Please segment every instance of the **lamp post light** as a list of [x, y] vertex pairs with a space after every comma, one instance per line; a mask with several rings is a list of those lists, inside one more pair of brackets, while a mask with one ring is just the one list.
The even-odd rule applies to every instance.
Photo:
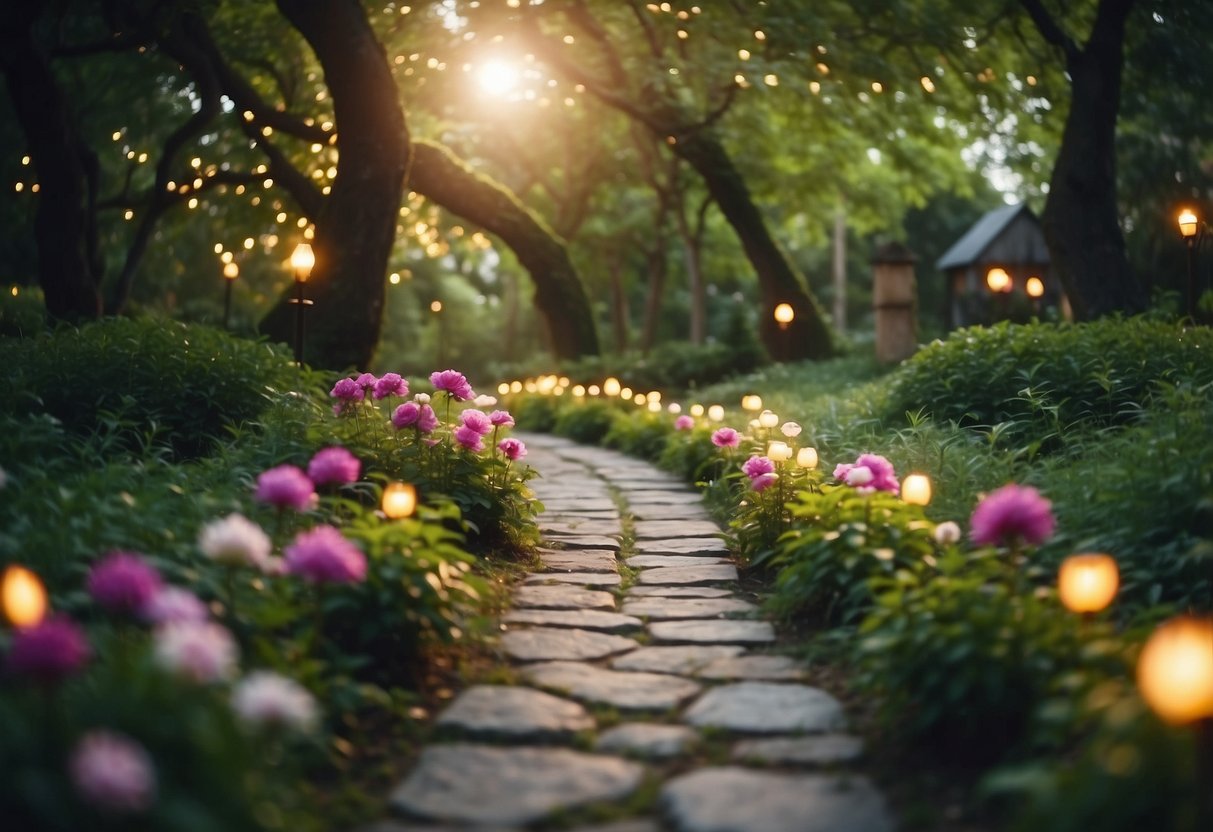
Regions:
[[1181, 235], [1187, 244], [1187, 315], [1195, 320], [1197, 299], [1196, 294], [1195, 263], [1195, 252], [1206, 236], [1207, 226], [1191, 209], [1183, 209], [1178, 216], [1178, 224]]
[[930, 502], [932, 495], [931, 482], [928, 476], [923, 474], [909, 474], [903, 480], [901, 486], [901, 495], [903, 502], [913, 505], [927, 506]]
[[415, 486], [409, 483], [397, 481], [389, 484], [383, 489], [381, 507], [384, 515], [393, 520], [407, 518], [413, 514], [417, 505], [417, 494]]
[[795, 311], [791, 304], [782, 301], [774, 307], [773, 316], [781, 332], [781, 350], [783, 354], [780, 359], [787, 361], [791, 356], [790, 334], [788, 330], [795, 317]]
[[16, 628], [23, 628], [35, 626], [43, 620], [47, 613], [48, 603], [46, 590], [37, 575], [28, 569], [17, 565], [9, 565], [0, 577], [0, 607], [6, 619]]
[[436, 329], [436, 366], [442, 367], [444, 360], [444, 332], [442, 315], [443, 305], [440, 300], [434, 299], [430, 305], [430, 310], [435, 315]]
[[239, 266], [234, 262], [229, 262], [224, 265], [223, 274], [225, 281], [223, 328], [228, 329], [229, 324], [232, 290], [232, 286], [239, 274]]
[[292, 301], [296, 306], [295, 357], [295, 361], [298, 366], [302, 366], [304, 345], [304, 307], [314, 302], [304, 298], [304, 286], [315, 264], [315, 257], [311, 246], [307, 243], [299, 243], [292, 253], [290, 260], [296, 287], [296, 296]]
[[1115, 560], [1108, 555], [1100, 553], [1086, 553], [1069, 556], [1061, 564], [1058, 576], [1058, 594], [1063, 605], [1072, 612], [1087, 615], [1096, 613], [1106, 608], [1112, 601], [1119, 587], [1119, 571]]
[[986, 283], [991, 292], [1000, 299], [1000, 314], [1002, 319], [1007, 319], [1008, 313], [1009, 297], [1013, 287], [1013, 280], [1005, 269], [998, 267], [994, 267], [987, 272]]
[[1033, 314], [1039, 317], [1041, 310], [1041, 300], [1045, 289], [1044, 284], [1040, 277], [1036, 276], [1030, 276], [1025, 283], [1025, 292], [1032, 301], [1033, 307]]

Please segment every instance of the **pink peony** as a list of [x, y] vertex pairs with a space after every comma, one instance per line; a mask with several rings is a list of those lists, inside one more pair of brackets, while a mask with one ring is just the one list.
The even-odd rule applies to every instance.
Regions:
[[79, 669], [90, 658], [91, 652], [82, 629], [70, 619], [60, 616], [46, 619], [36, 625], [18, 630], [13, 637], [6, 664], [10, 670], [43, 682], [52, 682], [64, 678]]
[[407, 382], [398, 374], [389, 372], [385, 374], [376, 381], [373, 387], [373, 398], [377, 400], [392, 396], [402, 397], [408, 395], [409, 389]]
[[372, 394], [374, 388], [378, 380], [372, 373], [362, 373], [355, 378], [355, 384], [359, 386], [363, 392], [363, 397]]
[[683, 431], [693, 429], [695, 423], [693, 418], [688, 415], [684, 414], [679, 416], [675, 419], [674, 426], [675, 430]]
[[728, 427], [724, 427], [715, 431], [710, 438], [714, 446], [732, 448], [738, 446], [740, 441], [740, 435], [735, 429]]
[[333, 407], [334, 415], [340, 415], [357, 402], [363, 400], [365, 394], [362, 388], [351, 378], [343, 378], [336, 382], [329, 395], [338, 401]]
[[514, 427], [515, 421], [511, 414], [507, 411], [501, 410], [495, 410], [489, 414], [489, 419], [492, 425], [496, 427]]
[[742, 468], [743, 472], [752, 480], [760, 476], [774, 472], [775, 466], [772, 460], [765, 456], [752, 456], [743, 463]]
[[109, 611], [119, 613], [136, 613], [161, 589], [162, 581], [159, 573], [138, 554], [127, 552], [115, 551], [108, 554], [91, 568], [87, 581], [88, 591], [94, 600]]
[[1051, 503], [1033, 487], [1009, 484], [987, 495], [977, 506], [970, 520], [971, 538], [979, 545], [992, 545], [1020, 541], [1032, 545], [1039, 545], [1051, 537], [1055, 527], [1055, 520], [1051, 510]]
[[365, 579], [367, 564], [365, 555], [336, 528], [329, 525], [321, 525], [309, 531], [300, 533], [285, 550], [285, 560], [288, 573], [299, 575], [314, 583], [349, 583], [360, 582]]
[[232, 708], [239, 718], [247, 724], [262, 726], [275, 726], [298, 730], [307, 730], [316, 723], [318, 716], [317, 705], [311, 694], [294, 680], [269, 671], [255, 671], [236, 685], [232, 693]]
[[836, 466], [833, 473], [835, 479], [855, 487], [863, 493], [870, 493], [874, 491], [883, 491], [895, 494], [899, 493], [900, 487], [892, 463], [881, 455], [866, 453], [860, 455], [854, 463], [843, 463]]
[[356, 482], [360, 476], [361, 464], [357, 457], [342, 447], [330, 447], [317, 451], [308, 464], [307, 475], [316, 486], [330, 483], [343, 484]]
[[391, 420], [394, 427], [399, 430], [411, 426], [416, 426], [421, 412], [421, 406], [413, 402], [407, 402], [397, 407], [392, 415]]
[[436, 391], [444, 391], [454, 398], [462, 401], [474, 398], [475, 394], [471, 386], [464, 375], [452, 369], [437, 371], [430, 375], [430, 381]]
[[480, 436], [484, 436], [490, 433], [494, 427], [489, 416], [478, 410], [472, 409], [464, 409], [459, 416], [463, 426], [475, 432]]
[[226, 566], [259, 566], [271, 553], [272, 543], [261, 527], [236, 512], [224, 518], [206, 524], [200, 531], [198, 541], [199, 549], [211, 559]]
[[756, 492], [762, 492], [778, 481], [778, 475], [772, 472], [759, 474], [751, 479], [751, 487]]
[[478, 431], [473, 428], [463, 425], [454, 431], [454, 438], [459, 445], [466, 449], [477, 453], [485, 449], [483, 437]]
[[309, 509], [315, 504], [316, 498], [313, 483], [301, 469], [293, 465], [285, 464], [267, 470], [258, 476], [254, 499], [280, 508], [291, 508], [301, 511]]
[[422, 403], [416, 426], [423, 433], [428, 434], [434, 431], [438, 425], [438, 419], [432, 407], [427, 404]]
[[235, 641], [227, 629], [217, 623], [190, 621], [179, 621], [166, 624], [158, 628], [155, 633], [153, 653], [158, 664], [172, 673], [198, 683], [211, 683], [229, 678], [234, 674], [238, 657], [238, 651]]
[[143, 606], [139, 613], [146, 620], [155, 624], [167, 624], [177, 622], [205, 622], [209, 616], [207, 606], [193, 593], [183, 588], [172, 586], [165, 586]]
[[114, 813], [135, 813], [147, 810], [155, 800], [156, 776], [151, 760], [146, 750], [137, 742], [124, 735], [104, 730], [94, 730], [84, 735], [71, 752], [68, 768], [72, 784], [84, 800], [102, 810]]
[[500, 441], [497, 447], [508, 460], [512, 461], [516, 461], [525, 457], [527, 453], [526, 445], [520, 440], [513, 438], [507, 438]]

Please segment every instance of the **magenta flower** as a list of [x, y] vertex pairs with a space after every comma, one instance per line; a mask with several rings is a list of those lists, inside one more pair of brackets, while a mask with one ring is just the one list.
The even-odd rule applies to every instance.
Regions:
[[104, 811], [118, 814], [136, 813], [148, 810], [154, 801], [156, 789], [156, 776], [149, 754], [140, 744], [124, 735], [104, 730], [94, 730], [84, 735], [71, 752], [68, 768], [72, 784], [85, 801]]
[[763, 475], [773, 473], [776, 468], [772, 460], [765, 456], [752, 456], [742, 464], [742, 471], [752, 480]]
[[301, 469], [294, 465], [284, 464], [267, 470], [258, 476], [254, 499], [280, 508], [291, 508], [301, 511], [311, 508], [316, 500], [313, 482]]
[[141, 617], [154, 624], [166, 624], [180, 622], [204, 622], [210, 617], [206, 605], [194, 593], [179, 587], [165, 586], [143, 606], [140, 612]]
[[716, 447], [730, 448], [737, 447], [740, 441], [740, 435], [735, 429], [728, 427], [723, 427], [712, 433], [711, 440]]
[[78, 625], [66, 617], [56, 616], [44, 620], [36, 625], [18, 630], [14, 635], [7, 658], [7, 665], [10, 670], [41, 682], [55, 682], [77, 671], [90, 658], [91, 652], [83, 631]]
[[409, 389], [407, 382], [398, 374], [389, 372], [378, 379], [373, 386], [373, 398], [377, 400], [392, 396], [402, 397], [408, 395]]
[[406, 402], [396, 408], [391, 418], [391, 422], [395, 426], [397, 430], [416, 425], [420, 416], [421, 406], [413, 402]]
[[459, 445], [468, 450], [477, 453], [483, 450], [485, 447], [482, 434], [473, 428], [463, 425], [454, 431], [454, 438]]
[[355, 384], [361, 388], [364, 397], [372, 394], [374, 388], [378, 380], [373, 374], [364, 372], [356, 377]]
[[674, 426], [675, 430], [682, 431], [693, 429], [695, 423], [693, 418], [687, 414], [682, 414], [675, 419]]
[[361, 464], [357, 457], [342, 447], [330, 447], [321, 450], [315, 454], [308, 464], [307, 475], [316, 486], [330, 483], [343, 484], [356, 482], [360, 476]]
[[475, 432], [480, 436], [484, 436], [490, 433], [494, 428], [489, 416], [478, 410], [472, 409], [464, 409], [459, 416], [463, 426]]
[[991, 545], [1021, 541], [1031, 545], [1039, 545], [1051, 537], [1055, 527], [1055, 520], [1051, 510], [1051, 503], [1033, 487], [1009, 484], [987, 495], [977, 506], [970, 520], [971, 538], [979, 545]]
[[87, 581], [87, 588], [92, 598], [109, 611], [117, 613], [138, 613], [160, 590], [163, 584], [159, 573], [138, 554], [127, 552], [115, 551], [108, 554], [91, 568]]
[[517, 461], [525, 457], [527, 453], [526, 445], [520, 440], [513, 438], [507, 438], [500, 441], [497, 447], [510, 462]]
[[772, 472], [763, 473], [751, 479], [751, 486], [754, 491], [760, 493], [778, 481], [778, 475]]
[[437, 371], [431, 374], [430, 380], [436, 391], [444, 391], [454, 398], [462, 401], [474, 398], [475, 394], [470, 384], [464, 375], [452, 369]]
[[364, 390], [351, 378], [343, 378], [336, 382], [329, 395], [338, 401], [333, 407], [334, 415], [341, 415], [347, 408], [351, 407], [364, 398]]
[[355, 583], [365, 580], [367, 565], [366, 556], [333, 526], [321, 525], [309, 531], [300, 533], [285, 550], [286, 567], [289, 573], [298, 575], [314, 583]]
[[430, 405], [422, 403], [416, 426], [423, 433], [428, 434], [434, 431], [438, 425], [438, 419], [434, 411]]
[[496, 427], [514, 427], [515, 421], [511, 414], [507, 411], [501, 410], [495, 410], [489, 414], [489, 419], [492, 425]]
[[895, 494], [899, 493], [900, 487], [892, 463], [881, 455], [866, 453], [860, 455], [854, 463], [842, 463], [836, 466], [833, 473], [834, 478], [854, 487], [862, 493], [870, 493], [874, 491], [883, 491]]

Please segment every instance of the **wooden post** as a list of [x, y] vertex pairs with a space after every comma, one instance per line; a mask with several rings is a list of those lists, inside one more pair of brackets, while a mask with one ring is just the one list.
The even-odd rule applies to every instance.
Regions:
[[893, 242], [880, 247], [873, 257], [873, 302], [875, 313], [875, 351], [877, 360], [883, 363], [899, 362], [913, 355], [917, 348], [917, 297], [914, 264], [917, 258], [908, 248], [899, 243]]

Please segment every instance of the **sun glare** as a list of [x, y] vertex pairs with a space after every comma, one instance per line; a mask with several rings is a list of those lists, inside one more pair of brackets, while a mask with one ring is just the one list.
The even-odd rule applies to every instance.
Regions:
[[483, 92], [490, 95], [501, 96], [511, 91], [518, 85], [520, 74], [517, 68], [506, 62], [494, 60], [483, 64], [476, 73], [478, 83]]

